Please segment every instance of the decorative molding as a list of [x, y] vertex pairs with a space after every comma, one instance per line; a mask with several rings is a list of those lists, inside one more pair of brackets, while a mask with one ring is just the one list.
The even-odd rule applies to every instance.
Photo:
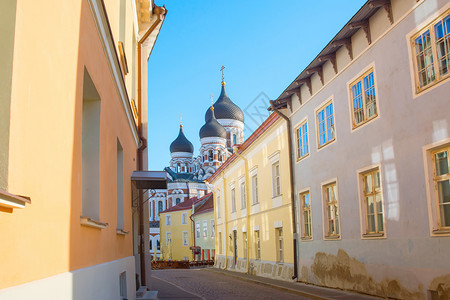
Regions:
[[332, 42], [332, 46], [335, 47], [339, 47], [343, 45], [345, 45], [346, 48], [349, 56], [352, 61], [353, 59], [352, 45], [351, 38], [345, 38], [347, 39], [336, 40]]
[[81, 215], [80, 220], [81, 225], [94, 228], [100, 229], [104, 229], [110, 224], [102, 222], [95, 220], [89, 217], [83, 216], [82, 217]]
[[306, 84], [309, 90], [311, 96], [312, 96], [312, 92], [311, 77], [307, 77], [307, 78], [297, 80], [296, 82], [299, 84]]
[[350, 29], [362, 28], [364, 30], [369, 46], [371, 43], [371, 34], [370, 30], [369, 19], [366, 19], [364, 20], [350, 23], [349, 25]]
[[308, 69], [306, 72], [309, 76], [309, 74], [317, 73], [319, 75], [322, 85], [324, 85], [323, 72], [322, 66], [318, 66], [318, 67]]
[[338, 72], [337, 67], [336, 56], [336, 52], [333, 52], [333, 53], [319, 57], [319, 60], [320, 62], [328, 60], [329, 62], [330, 60], [336, 75]]
[[394, 23], [393, 18], [391, 1], [389, 0], [371, 0], [369, 3], [369, 7], [372, 8], [379, 7], [383, 6], [386, 12], [391, 25]]

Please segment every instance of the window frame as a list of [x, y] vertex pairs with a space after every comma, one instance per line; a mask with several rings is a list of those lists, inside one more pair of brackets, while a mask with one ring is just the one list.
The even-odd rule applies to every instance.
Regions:
[[[443, 140], [423, 147], [423, 154], [425, 171], [425, 175], [427, 195], [428, 209], [430, 229], [430, 236], [450, 236], [450, 226], [441, 226], [441, 218], [439, 210], [439, 196], [436, 181], [436, 177], [442, 180], [450, 178], [450, 174], [438, 176], [435, 175], [435, 160], [432, 158], [435, 154], [444, 150], [450, 151], [450, 137]], [[450, 164], [450, 159], [447, 154], [447, 160]]]
[[254, 230], [255, 240], [255, 258], [256, 260], [260, 260], [261, 258], [261, 247], [260, 234], [260, 230], [258, 229], [259, 230]]
[[[183, 231], [182, 234], [182, 240], [183, 246], [189, 246], [189, 236], [188, 231]], [[184, 242], [186, 241], [186, 243]], [[186, 237], [186, 240], [185, 239]]]
[[208, 224], [207, 220], [203, 220], [202, 225], [203, 232], [202, 237], [206, 238], [208, 235]]
[[[435, 31], [435, 27], [439, 22], [443, 21], [446, 17], [450, 17], [450, 8], [447, 8], [439, 13], [439, 15], [426, 23], [426, 25], [420, 26], [420, 30], [414, 30], [414, 32], [409, 38], [409, 49], [411, 57], [413, 71], [414, 87], [414, 91], [416, 95], [444, 81], [450, 77], [450, 61], [447, 66], [448, 69], [447, 74], [442, 75], [439, 69], [436, 42]], [[420, 36], [421, 36], [428, 31], [430, 31], [430, 44], [431, 42], [432, 64], [435, 78], [427, 84], [421, 87], [420, 86], [419, 72], [417, 62], [417, 55], [415, 45], [415, 40]], [[450, 52], [445, 55], [450, 56]]]
[[282, 227], [275, 228], [275, 230], [276, 238], [275, 236], [276, 244], [276, 249], [277, 253], [276, 257], [277, 263], [284, 263], [284, 248], [283, 231], [283, 227]]
[[[311, 194], [309, 189], [305, 189], [307, 190], [300, 191], [299, 194], [299, 199], [301, 210], [300, 209], [302, 223], [301, 221], [301, 239], [304, 240], [312, 240], [313, 236], [312, 229], [312, 217], [311, 198]], [[309, 229], [310, 235], [306, 235], [305, 211], [309, 211]], [[309, 209], [304, 207], [303, 195], [305, 195], [306, 193], [309, 197]]]
[[235, 189], [234, 184], [231, 188], [230, 194], [231, 200], [231, 212], [234, 213], [236, 212], [236, 204]]
[[[295, 128], [295, 133], [296, 153], [296, 162], [298, 162], [309, 156], [310, 152], [309, 141], [309, 136], [308, 131], [309, 127], [308, 122], [308, 118], [304, 118]], [[302, 155], [301, 154], [301, 149], [305, 147], [305, 142], [304, 138], [306, 137], [306, 151], [307, 152]], [[303, 131], [301, 136], [299, 133], [305, 124], [306, 126], [306, 133]], [[300, 141], [301, 143], [303, 145], [300, 145]]]
[[[317, 149], [319, 150], [331, 144], [337, 140], [336, 125], [335, 107], [334, 102], [334, 96], [333, 96], [329, 98], [316, 108], [314, 112], [315, 114], [316, 135]], [[331, 103], [333, 112], [332, 115], [332, 120], [333, 124], [329, 127], [332, 128], [333, 136], [330, 140], [328, 137], [326, 142], [322, 144], [320, 142], [320, 130], [319, 113], [323, 111], [324, 111], [324, 118], [325, 126], [328, 127], [328, 120], [326, 114], [326, 109]], [[328, 129], [324, 132], [327, 134]]]
[[198, 220], [195, 224], [196, 232], [195, 238], [196, 236], [196, 238], [200, 238], [201, 234], [200, 223]]
[[[272, 197], [274, 198], [278, 197], [282, 195], [281, 188], [281, 168], [279, 160], [272, 162], [271, 166], [272, 174]], [[276, 173], [277, 167], [278, 165], [278, 174]]]
[[252, 193], [252, 205], [260, 204], [259, 203], [258, 190], [258, 175], [259, 174], [255, 173], [251, 175]]
[[170, 240], [170, 245], [172, 245], [172, 239], [171, 232], [169, 231], [167, 232], [166, 233], [166, 246], [169, 246], [169, 242]]
[[167, 216], [166, 214], [165, 222], [166, 220], [165, 224], [166, 222], [166, 226], [171, 226], [171, 215], [169, 214]]
[[[364, 69], [352, 79], [347, 83], [348, 89], [349, 109], [351, 117], [350, 119], [351, 125], [351, 130], [353, 131], [360, 128], [374, 120], [379, 118], [380, 114], [379, 105], [379, 96], [377, 86], [377, 80], [375, 67], [374, 62]], [[373, 75], [373, 88], [375, 96], [375, 107], [376, 113], [369, 117], [366, 116], [367, 111], [366, 107], [367, 105], [365, 97], [365, 92], [366, 88], [364, 84], [364, 80], [371, 72]], [[361, 91], [364, 120], [356, 124], [355, 121], [354, 105], [353, 92], [353, 86], [359, 82], [361, 83], [362, 91]]]
[[[357, 171], [358, 186], [359, 194], [359, 203], [361, 227], [361, 234], [363, 239], [369, 239], [386, 238], [386, 227], [385, 210], [385, 206], [383, 194], [383, 183], [382, 170], [380, 164], [376, 164], [364, 168]], [[374, 220], [375, 224], [375, 232], [369, 232], [369, 223], [368, 218], [366, 198], [365, 185], [365, 175], [376, 172], [380, 173], [379, 174], [380, 186], [378, 192], [375, 191], [369, 194], [375, 197], [378, 193], [381, 198], [382, 214], [382, 219], [383, 231], [379, 231], [378, 220]], [[376, 213], [374, 210], [374, 218], [376, 219]], [[371, 180], [374, 180], [373, 176]]]
[[[332, 180], [325, 182], [321, 184], [322, 200], [324, 226], [323, 227], [323, 232], [324, 240], [334, 240], [341, 239], [342, 231], [340, 222], [341, 220], [339, 204], [339, 194], [338, 189], [337, 178], [332, 179]], [[334, 201], [336, 208], [338, 221], [333, 224], [335, 224], [334, 228], [338, 228], [338, 233], [330, 233], [330, 221], [328, 217], [328, 203], [334, 203], [327, 201], [327, 196], [326, 189], [331, 186], [336, 186], [335, 197], [335, 201]]]
[[187, 220], [188, 218], [188, 214], [187, 212], [183, 212], [181, 216], [181, 224], [184, 225], [188, 224]]
[[243, 238], [243, 258], [246, 259], [247, 259], [248, 242], [248, 236], [246, 231], [244, 231], [242, 232]]
[[215, 237], [215, 222], [214, 220], [210, 220], [211, 232], [211, 237]]
[[240, 182], [240, 190], [241, 210], [243, 210], [247, 208], [246, 201], [246, 183], [245, 179], [242, 179]]

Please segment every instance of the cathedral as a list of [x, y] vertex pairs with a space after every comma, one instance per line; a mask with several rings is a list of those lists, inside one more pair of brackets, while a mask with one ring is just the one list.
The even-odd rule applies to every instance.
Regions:
[[200, 128], [199, 133], [201, 145], [198, 156], [194, 156], [194, 146], [186, 137], [183, 131], [183, 127], [181, 123], [177, 138], [170, 145], [171, 160], [170, 165], [164, 169], [167, 173], [168, 180], [167, 184], [168, 188], [164, 190], [158, 190], [150, 199], [150, 210], [149, 214], [150, 224], [150, 250], [156, 257], [160, 257], [160, 244], [159, 213], [192, 197], [201, 197], [208, 193], [208, 188], [204, 182], [220, 167], [233, 152], [233, 145], [240, 144], [244, 142], [244, 115], [242, 111], [227, 95], [222, 75], [221, 92], [215, 103], [205, 112], [205, 124]]

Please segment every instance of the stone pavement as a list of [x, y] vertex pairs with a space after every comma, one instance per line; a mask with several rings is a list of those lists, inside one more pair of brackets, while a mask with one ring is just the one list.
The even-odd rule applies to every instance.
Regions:
[[171, 300], [190, 299], [202, 299], [202, 298], [190, 293], [183, 289], [171, 283], [156, 277], [152, 276], [152, 290], [156, 290], [158, 292], [157, 299]]
[[208, 268], [204, 269], [210, 272], [214, 272], [233, 277], [243, 280], [260, 284], [302, 296], [310, 299], [327, 300], [331, 299], [360, 300], [368, 300], [383, 299], [381, 298], [352, 292], [329, 288], [327, 288], [296, 282], [290, 282], [272, 279], [259, 276], [256, 276], [238, 272], [231, 271], [215, 268]]

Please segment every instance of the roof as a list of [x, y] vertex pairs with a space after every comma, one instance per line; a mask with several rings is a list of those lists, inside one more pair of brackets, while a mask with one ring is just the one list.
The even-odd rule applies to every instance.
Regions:
[[[252, 143], [256, 140], [272, 125], [280, 118], [278, 114], [272, 113], [253, 133], [253, 134], [246, 139], [244, 143], [238, 146], [238, 152], [239, 154], [246, 150]], [[216, 170], [216, 172], [209, 177], [206, 181], [210, 182], [216, 178], [222, 171], [236, 159], [237, 155], [235, 152]]]
[[218, 122], [215, 116], [213, 107], [211, 107], [211, 116], [201, 128], [199, 132], [200, 138], [213, 137], [220, 137], [226, 139], [227, 135], [225, 128]]
[[[274, 102], [275, 108], [286, 108], [288, 103], [291, 99], [292, 95], [297, 92], [302, 85], [306, 84], [311, 91], [311, 77], [313, 73], [317, 73], [322, 79], [322, 67], [328, 60], [332, 63], [336, 72], [336, 53], [338, 49], [344, 46], [346, 47], [351, 60], [353, 60], [353, 56], [351, 44], [351, 38], [361, 27], [365, 32], [369, 44], [371, 43], [370, 30], [369, 25], [368, 27], [369, 18], [375, 14], [380, 8], [384, 8], [388, 13], [388, 17], [392, 25], [393, 22], [391, 5], [389, 0], [385, 1], [369, 0], [357, 12], [336, 35], [322, 50], [313, 60], [295, 79], [281, 94]], [[273, 110], [270, 106], [268, 109]]]
[[179, 204], [165, 210], [160, 213], [164, 213], [173, 212], [177, 211], [188, 210], [192, 209], [192, 205], [201, 200], [196, 197], [193, 197]]
[[171, 153], [178, 152], [184, 152], [193, 153], [194, 151], [193, 145], [185, 136], [182, 127], [182, 125], [180, 125], [180, 130], [178, 135], [176, 139], [171, 143], [170, 147], [170, 151]]
[[[244, 122], [244, 115], [241, 109], [235, 104], [231, 100], [228, 96], [225, 89], [225, 85], [222, 83], [221, 93], [218, 99], [213, 105], [215, 109], [215, 115], [216, 119], [232, 119]], [[205, 123], [210, 119], [212, 114], [210, 109], [207, 109], [205, 116]]]
[[195, 213], [192, 215], [195, 216], [204, 213], [214, 211], [214, 202], [213, 193], [210, 193], [201, 199], [205, 199], [204, 203], [203, 203], [197, 208], [195, 208]]
[[138, 189], [167, 189], [167, 177], [166, 172], [162, 171], [133, 171], [131, 178], [131, 181], [135, 183]]
[[197, 179], [195, 174], [191, 173], [178, 173], [174, 171], [168, 167], [164, 168], [168, 175], [168, 181], [171, 182], [190, 182], [203, 183], [203, 181]]

